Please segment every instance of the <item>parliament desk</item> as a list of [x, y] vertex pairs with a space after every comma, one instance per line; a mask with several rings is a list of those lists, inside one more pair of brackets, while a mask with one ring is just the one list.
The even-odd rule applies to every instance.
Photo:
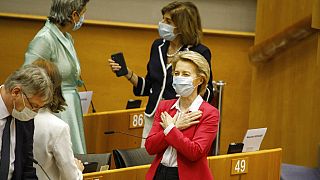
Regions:
[[[275, 148], [277, 149], [263, 150], [255, 152], [241, 153], [225, 155], [214, 156], [208, 157], [208, 163], [213, 175], [215, 180], [280, 180], [280, 175], [281, 157], [282, 149], [280, 148]], [[141, 180], [145, 179], [145, 175], [151, 165], [144, 165], [142, 166], [138, 166], [120, 169], [109, 170], [105, 171], [84, 174], [84, 180]]]
[[[112, 152], [113, 149], [123, 149], [136, 148], [140, 147], [141, 142], [141, 138], [134, 137], [118, 133], [119, 131], [132, 134], [132, 135], [141, 136], [143, 127], [143, 120], [144, 112], [145, 108], [138, 108], [134, 109], [122, 110], [93, 113], [84, 115], [84, 129], [87, 149], [87, 153], [103, 153]], [[107, 131], [116, 131], [112, 134], [103, 134]]]

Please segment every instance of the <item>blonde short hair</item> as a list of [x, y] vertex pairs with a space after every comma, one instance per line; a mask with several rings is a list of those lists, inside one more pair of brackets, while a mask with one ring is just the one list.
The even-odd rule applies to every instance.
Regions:
[[202, 36], [202, 31], [201, 20], [199, 12], [197, 8], [194, 3], [190, 2], [180, 2], [176, 1], [169, 4], [162, 8], [161, 13], [162, 11], [162, 15], [169, 13], [181, 36], [181, 43], [184, 45], [196, 45], [200, 44]]
[[182, 61], [187, 61], [192, 63], [196, 66], [197, 74], [197, 75], [202, 77], [203, 79], [203, 83], [199, 86], [198, 87], [198, 94], [202, 95], [203, 96], [206, 91], [207, 86], [210, 76], [210, 68], [208, 63], [206, 59], [200, 54], [196, 52], [192, 51], [181, 51], [175, 56], [172, 62], [172, 71], [174, 72], [177, 62]]

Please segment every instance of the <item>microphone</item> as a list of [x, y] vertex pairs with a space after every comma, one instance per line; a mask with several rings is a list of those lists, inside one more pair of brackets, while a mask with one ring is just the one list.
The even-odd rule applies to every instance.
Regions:
[[142, 139], [147, 139], [145, 137], [139, 136], [132, 134], [120, 131], [116, 131], [110, 130], [112, 131], [106, 131], [103, 133], [107, 135], [110, 134], [118, 133], [122, 134], [134, 137]]
[[33, 163], [37, 164], [42, 170], [45, 174], [48, 179], [51, 180], [47, 173], [46, 172], [43, 168], [38, 162], [38, 161], [33, 158], [32, 159]]
[[[93, 100], [91, 98], [91, 102], [92, 112], [95, 113], [96, 111], [93, 104]], [[83, 84], [83, 86], [85, 90], [86, 92], [87, 90], [87, 89], [83, 80], [82, 79], [81, 75], [80, 78]]]

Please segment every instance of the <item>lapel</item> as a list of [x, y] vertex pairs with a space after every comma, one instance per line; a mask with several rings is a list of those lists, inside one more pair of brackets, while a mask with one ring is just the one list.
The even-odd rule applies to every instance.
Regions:
[[184, 130], [182, 130], [182, 132], [186, 138], [187, 136], [191, 141], [193, 139], [195, 132], [195, 131], [197, 127], [197, 125], [194, 125]]
[[163, 43], [158, 46], [159, 57], [161, 65], [161, 66], [163, 72], [165, 78], [167, 74], [166, 65], [167, 61], [167, 57], [166, 54], [168, 49], [169, 43], [169, 42], [163, 39]]
[[[50, 22], [48, 19], [45, 25], [50, 31], [58, 40], [63, 46], [66, 51], [72, 59], [70, 63], [71, 63], [76, 66], [77, 71], [80, 72], [80, 66], [75, 50], [73, 45], [73, 41], [70, 34], [68, 33], [67, 32], [66, 38], [63, 34], [58, 28], [55, 24], [51, 23]], [[69, 41], [72, 41], [72, 43], [71, 45]], [[71, 46], [73, 48], [70, 48], [70, 44]]]
[[[166, 63], [167, 65], [167, 54], [166, 56], [168, 49], [168, 48], [170, 44], [170, 42], [165, 40], [166, 39], [163, 39], [163, 43], [158, 46], [159, 56], [160, 61], [161, 65], [164, 75], [165, 78], [167, 74]], [[180, 51], [195, 49], [195, 47], [194, 46], [188, 45], [189, 46], [184, 45], [180, 50]]]
[[[195, 133], [195, 131], [198, 125], [194, 125], [186, 129], [182, 130], [181, 131], [185, 137], [190, 138], [188, 139], [192, 140]], [[169, 112], [170, 116], [174, 117], [173, 116], [177, 113], [177, 109], [175, 108], [171, 109], [171, 106]]]

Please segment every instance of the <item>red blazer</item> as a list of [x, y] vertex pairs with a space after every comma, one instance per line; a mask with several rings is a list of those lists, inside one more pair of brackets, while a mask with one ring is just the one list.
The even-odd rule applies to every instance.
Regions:
[[170, 109], [177, 100], [173, 99], [174, 100], [165, 100], [160, 102], [154, 117], [154, 123], [145, 143], [145, 147], [149, 154], [152, 155], [157, 154], [150, 168], [147, 173], [146, 178], [148, 180], [152, 180], [156, 172], [156, 170], [162, 159], [163, 154], [169, 145], [175, 148], [177, 152], [177, 159], [179, 178], [181, 180], [190, 180], [192, 179], [197, 180], [202, 179], [207, 180], [214, 179], [208, 166], [207, 155], [214, 139], [215, 139], [218, 128], [219, 114], [218, 110], [205, 101], [204, 100], [199, 109], [203, 113], [199, 123], [181, 131], [174, 127], [166, 137], [163, 132], [164, 130], [160, 124], [161, 120], [160, 116], [161, 112], [166, 111], [173, 117], [177, 112], [176, 108]]

